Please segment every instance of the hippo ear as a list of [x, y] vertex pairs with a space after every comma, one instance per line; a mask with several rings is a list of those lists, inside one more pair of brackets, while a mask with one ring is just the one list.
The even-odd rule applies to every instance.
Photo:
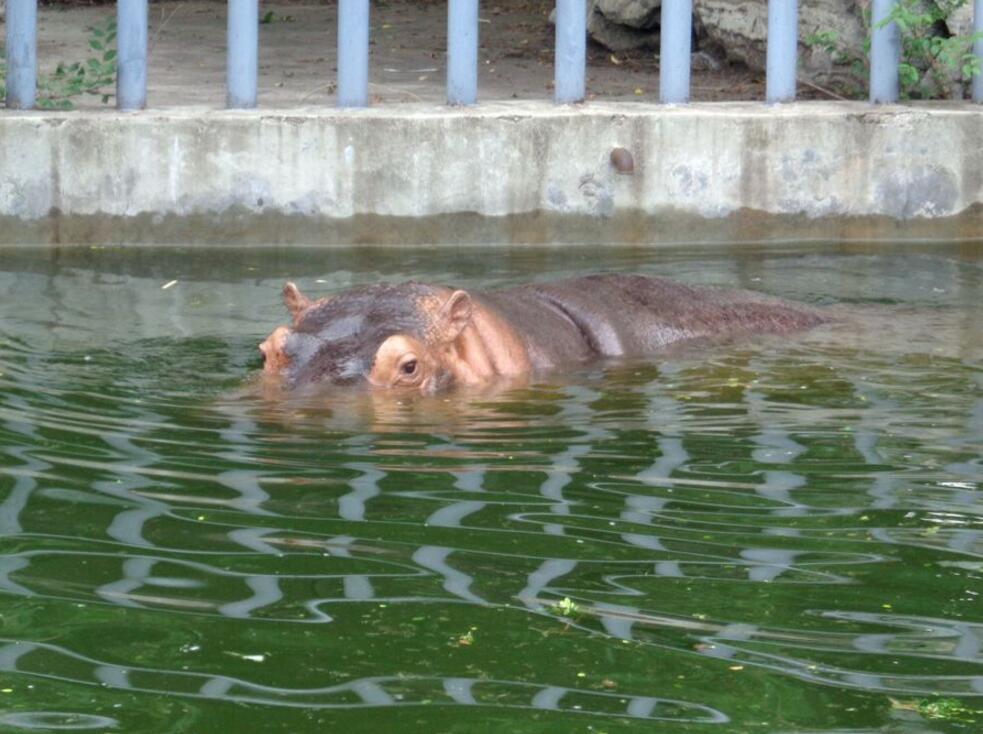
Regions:
[[283, 295], [284, 303], [293, 318], [296, 319], [298, 315], [311, 305], [311, 300], [302, 294], [295, 283], [287, 281], [283, 289]]
[[472, 299], [466, 291], [456, 289], [441, 307], [438, 313], [438, 331], [441, 341], [454, 341], [471, 321], [473, 306]]

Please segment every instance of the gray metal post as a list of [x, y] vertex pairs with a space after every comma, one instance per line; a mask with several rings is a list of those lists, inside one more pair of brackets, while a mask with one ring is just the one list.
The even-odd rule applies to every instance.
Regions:
[[556, 0], [555, 61], [554, 97], [557, 104], [580, 102], [585, 98], [586, 49], [586, 0]]
[[[975, 0], [974, 11], [974, 32], [978, 34], [983, 33], [983, 0]], [[983, 73], [974, 77], [972, 85], [972, 98], [974, 102], [983, 104]], [[974, 42], [974, 52], [977, 58], [983, 63], [983, 37]]]
[[448, 11], [448, 40], [447, 95], [448, 103], [452, 105], [473, 105], [477, 100], [478, 52], [478, 0], [449, 0]]
[[339, 107], [368, 107], [369, 26], [369, 0], [339, 0], [338, 37], [338, 80], [337, 103]]
[[257, 103], [258, 47], [258, 0], [228, 0], [227, 78], [227, 105], [231, 108], [254, 108]]
[[8, 0], [6, 11], [6, 61], [7, 67], [6, 90], [6, 106], [11, 109], [31, 109], [35, 106], [37, 85], [37, 0]]
[[899, 98], [899, 68], [901, 48], [899, 30], [895, 22], [890, 23], [883, 27], [878, 27], [890, 14], [897, 0], [873, 0], [872, 13], [872, 32], [870, 62], [870, 102], [875, 103], [896, 103]]
[[660, 100], [664, 103], [685, 103], [689, 101], [690, 90], [692, 17], [693, 0], [663, 0], [661, 11], [660, 74]]
[[147, 37], [148, 5], [147, 0], [118, 0], [117, 11], [117, 39], [118, 49], [117, 88], [117, 107], [121, 110], [134, 110], [146, 107], [147, 95]]
[[767, 89], [766, 96], [769, 103], [789, 102], [795, 100], [798, 56], [798, 0], [769, 0], [768, 9], [767, 53]]

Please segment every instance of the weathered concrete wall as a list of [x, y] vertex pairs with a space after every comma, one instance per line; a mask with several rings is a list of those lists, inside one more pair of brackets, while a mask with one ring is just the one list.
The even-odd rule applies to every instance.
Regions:
[[[308, 110], [239, 112], [189, 109], [139, 113], [0, 113], [0, 243], [183, 242], [324, 242], [329, 243], [610, 241], [643, 243], [828, 237], [983, 238], [983, 110], [979, 106], [875, 107], [859, 103], [807, 103], [775, 107], [745, 103], [668, 107], [642, 104], [559, 107], [547, 104], [505, 103], [466, 109], [403, 106], [357, 111]], [[615, 147], [625, 147], [634, 156], [634, 175], [617, 174], [609, 160]]]

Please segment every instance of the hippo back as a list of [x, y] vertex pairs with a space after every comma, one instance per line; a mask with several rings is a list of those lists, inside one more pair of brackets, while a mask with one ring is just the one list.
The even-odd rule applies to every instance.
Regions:
[[483, 299], [502, 314], [525, 338], [534, 364], [539, 367], [586, 360], [592, 357], [644, 356], [655, 353], [670, 344], [686, 340], [760, 333], [786, 333], [818, 325], [826, 320], [818, 310], [747, 291], [690, 286], [664, 279], [634, 275], [604, 274], [545, 284], [535, 284], [484, 294]]

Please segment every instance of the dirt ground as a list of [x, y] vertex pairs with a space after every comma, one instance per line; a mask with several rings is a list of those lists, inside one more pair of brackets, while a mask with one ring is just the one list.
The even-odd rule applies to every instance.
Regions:
[[[156, 107], [179, 105], [224, 106], [226, 3], [222, 0], [167, 0], [150, 4], [150, 37], [149, 106]], [[260, 25], [260, 105], [266, 107], [333, 105], [336, 73], [336, 2], [287, 1], [262, 3], [261, 12], [271, 21]], [[414, 101], [440, 104], [445, 100], [446, 4], [445, 0], [387, 0], [372, 3], [371, 30], [370, 88], [373, 105]], [[554, 29], [548, 18], [554, 3], [549, 0], [484, 0], [480, 13], [479, 100], [549, 99], [552, 94]], [[592, 43], [588, 50], [588, 99], [656, 101], [658, 96], [658, 60], [655, 52], [614, 53]], [[39, 63], [43, 74], [62, 62], [84, 61], [94, 53], [88, 48], [89, 28], [114, 16], [114, 5], [43, 5], [39, 23]], [[727, 65], [716, 71], [695, 69], [692, 81], [693, 100], [744, 100], [764, 98], [764, 75]], [[103, 107], [98, 95], [76, 99], [76, 107]]]

